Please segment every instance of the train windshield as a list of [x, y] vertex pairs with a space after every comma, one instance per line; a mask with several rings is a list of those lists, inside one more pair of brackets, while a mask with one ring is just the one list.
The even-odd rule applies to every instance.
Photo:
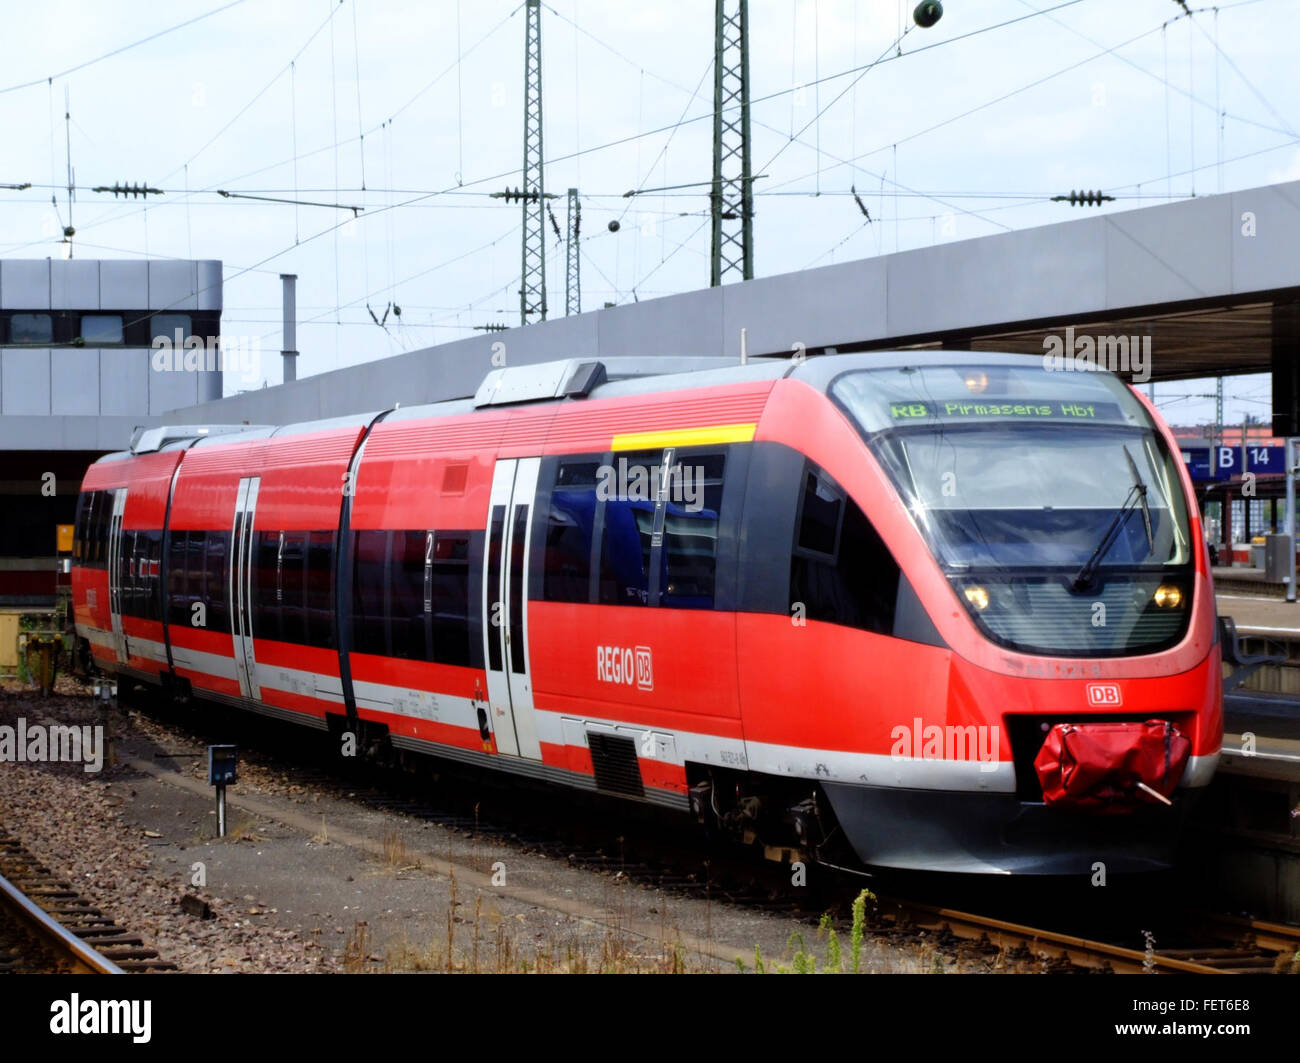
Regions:
[[1187, 512], [1177, 466], [1144, 408], [1121, 381], [1108, 373], [1061, 371], [1023, 365], [909, 367], [848, 372], [834, 382], [830, 394], [852, 416], [893, 480], [933, 552], [977, 623], [995, 641], [1013, 648], [1066, 655], [1105, 656], [1150, 652], [1174, 644], [1185, 630], [1192, 589], [1192, 550]]

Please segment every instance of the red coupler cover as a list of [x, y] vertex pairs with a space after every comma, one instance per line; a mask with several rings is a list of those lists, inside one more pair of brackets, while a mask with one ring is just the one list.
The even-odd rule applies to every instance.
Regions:
[[1063, 723], [1052, 726], [1034, 762], [1047, 806], [1099, 813], [1122, 813], [1132, 811], [1141, 804], [1163, 804], [1157, 797], [1141, 788], [1139, 782], [1168, 798], [1182, 777], [1190, 751], [1190, 742], [1168, 721], [1150, 720], [1143, 723], [1131, 722]]

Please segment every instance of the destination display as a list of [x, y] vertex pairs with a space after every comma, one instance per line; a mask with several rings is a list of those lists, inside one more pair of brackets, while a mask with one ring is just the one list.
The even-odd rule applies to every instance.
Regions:
[[1043, 421], [1089, 421], [1122, 422], [1123, 418], [1118, 404], [1051, 400], [1025, 400], [1014, 402], [989, 402], [956, 399], [919, 402], [896, 402], [889, 404], [890, 416], [896, 422], [919, 421], [933, 418], [945, 420], [971, 420], [989, 418], [1004, 418]]

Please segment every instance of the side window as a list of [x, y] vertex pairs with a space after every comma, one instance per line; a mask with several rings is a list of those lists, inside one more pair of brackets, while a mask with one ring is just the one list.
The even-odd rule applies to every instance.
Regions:
[[309, 645], [330, 649], [336, 648], [335, 621], [335, 571], [336, 533], [332, 531], [312, 531], [309, 536], [307, 548], [306, 596], [307, 606], [307, 641]]
[[106, 491], [96, 491], [91, 493], [91, 504], [88, 526], [87, 564], [102, 568], [106, 560], [106, 546], [108, 522], [111, 512], [112, 494]]
[[136, 532], [136, 578], [138, 615], [153, 621], [161, 621], [162, 617], [160, 570], [161, 564], [161, 531], [148, 530]]
[[801, 603], [808, 618], [885, 634], [892, 632], [899, 579], [898, 565], [864, 513], [833, 480], [810, 464], [805, 470], [792, 555], [790, 590], [792, 611]]
[[87, 552], [89, 524], [93, 506], [93, 492], [84, 492], [79, 492], [75, 521], [74, 559], [77, 565], [85, 565], [87, 558]]
[[672, 466], [664, 515], [660, 605], [677, 608], [713, 608], [719, 523], [722, 498], [725, 454], [699, 454], [679, 457]]
[[468, 532], [455, 531], [435, 533], [432, 572], [432, 605], [433, 659], [440, 663], [465, 666], [474, 665], [469, 612], [469, 577], [470, 537]]
[[283, 548], [280, 560], [279, 584], [283, 641], [298, 644], [306, 643], [305, 569], [308, 533], [303, 531], [285, 531], [283, 535]]
[[119, 588], [119, 604], [122, 615], [138, 616], [135, 600], [135, 582], [134, 578], [135, 562], [135, 531], [122, 529], [120, 549], [117, 558], [117, 569]]
[[388, 656], [388, 646], [385, 599], [387, 557], [389, 532], [377, 531], [355, 531], [352, 600], [352, 648], [355, 652]]
[[188, 604], [185, 599], [185, 572], [187, 532], [174, 530], [168, 531], [167, 544], [167, 580], [166, 595], [168, 624], [175, 625], [189, 623]]
[[200, 599], [203, 552], [203, 532], [177, 531], [169, 532], [168, 589], [169, 606], [168, 621], [173, 625], [192, 627], [192, 603]]
[[663, 455], [661, 451], [617, 455], [610, 465], [601, 468], [597, 484], [597, 498], [603, 502], [603, 525], [597, 598], [602, 604], [645, 605], [649, 603], [649, 580], [652, 540], [656, 506], [655, 496]]
[[560, 462], [552, 492], [545, 532], [543, 598], [548, 601], [588, 603], [593, 529], [597, 499], [598, 461]]
[[256, 638], [274, 641], [283, 641], [281, 616], [282, 612], [282, 595], [279, 580], [282, 536], [281, 532], [264, 530], [257, 533], [254, 572], [255, 588], [253, 594], [253, 629]]
[[202, 596], [206, 604], [207, 629], [216, 632], [230, 632], [230, 625], [227, 598], [227, 561], [230, 533], [223, 531], [209, 531], [199, 534], [204, 536], [206, 549], [203, 564], [203, 587]]
[[393, 532], [393, 549], [390, 569], [392, 584], [391, 599], [392, 655], [413, 660], [429, 660], [431, 655], [428, 643], [428, 619], [425, 609], [425, 580], [426, 558], [432, 559], [432, 531], [407, 531]]

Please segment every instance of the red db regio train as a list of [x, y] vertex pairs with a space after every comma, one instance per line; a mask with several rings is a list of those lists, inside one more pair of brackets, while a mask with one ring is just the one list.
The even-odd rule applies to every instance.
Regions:
[[102, 672], [354, 737], [363, 749], [399, 758], [427, 755], [665, 806], [773, 855], [854, 867], [1049, 874], [1167, 867], [1190, 801], [1211, 781], [1223, 737], [1220, 652], [1208, 558], [1193, 492], [1171, 433], [1143, 397], [1108, 372], [1051, 371], [1038, 356], [907, 351], [835, 356], [648, 375], [644, 364], [579, 360], [491, 371], [474, 398], [286, 427], [153, 428], [90, 467], [79, 496], [73, 576], [77, 630]]

